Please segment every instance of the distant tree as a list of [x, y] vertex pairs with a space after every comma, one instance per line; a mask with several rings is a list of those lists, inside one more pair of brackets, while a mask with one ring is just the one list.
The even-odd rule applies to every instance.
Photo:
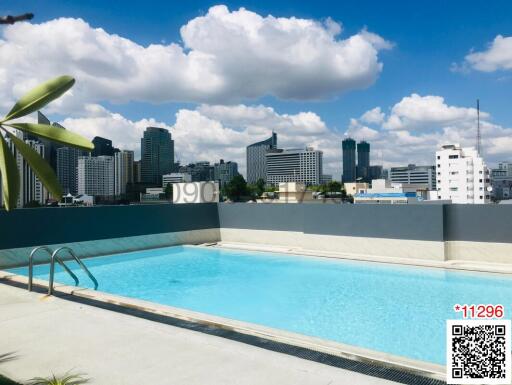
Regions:
[[164, 192], [166, 199], [171, 200], [172, 200], [173, 196], [173, 188], [171, 183], [167, 183], [166, 187], [165, 188]]
[[265, 192], [274, 192], [278, 191], [278, 188], [275, 186], [269, 185], [265, 188]]
[[261, 178], [259, 179], [258, 179], [255, 186], [256, 186], [256, 192], [257, 196], [261, 196], [265, 190], [265, 181]]
[[224, 194], [229, 199], [236, 202], [241, 200], [249, 195], [247, 184], [245, 180], [242, 175], [237, 175], [227, 184], [225, 186], [224, 190]]
[[336, 181], [330, 181], [327, 185], [327, 191], [330, 192], [341, 192], [342, 190], [342, 185], [340, 182]]

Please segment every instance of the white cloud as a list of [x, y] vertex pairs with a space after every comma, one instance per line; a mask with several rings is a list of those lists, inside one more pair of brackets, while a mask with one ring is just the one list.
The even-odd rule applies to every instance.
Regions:
[[[404, 165], [411, 163], [422, 164], [434, 164], [434, 152], [440, 145], [448, 143], [458, 143], [464, 146], [475, 146], [476, 140], [477, 110], [473, 108], [448, 105], [442, 96], [411, 94], [392, 106], [389, 114], [379, 115], [381, 109], [377, 107], [364, 113], [359, 119], [351, 119], [347, 134], [358, 140], [368, 140], [372, 147], [372, 163], [377, 164], [384, 164], [385, 166]], [[484, 158], [490, 165], [511, 156], [510, 137], [512, 137], [512, 129], [491, 122], [491, 115], [485, 112], [481, 112], [481, 122], [482, 142]], [[383, 118], [377, 119], [372, 123], [372, 116], [378, 116]]]
[[[469, 108], [446, 105], [443, 97], [431, 95], [423, 96], [417, 94], [413, 94], [406, 97], [392, 107], [391, 112], [383, 126], [385, 129], [420, 129], [433, 128], [448, 125], [454, 123], [469, 122], [467, 121], [476, 122], [477, 112], [476, 108]], [[487, 118], [488, 114], [481, 111], [481, 118]]]
[[501, 35], [497, 35], [493, 41], [491, 42], [486, 50], [479, 52], [472, 52], [465, 57], [465, 64], [476, 70], [486, 72], [493, 72], [499, 70], [512, 70], [512, 37], [505, 37]]
[[314, 20], [263, 16], [242, 8], [232, 11], [223, 5], [213, 7], [204, 15], [191, 20], [180, 29], [183, 43], [141, 45], [124, 37], [91, 26], [82, 19], [60, 18], [39, 24], [21, 23], [6, 27], [0, 40], [0, 55], [3, 59], [0, 74], [1, 98], [6, 104], [37, 83], [60, 74], [69, 74], [77, 78], [77, 83], [72, 92], [56, 105], [62, 111], [78, 111], [84, 103], [142, 101], [157, 103], [171, 101], [183, 101], [224, 103], [270, 95], [285, 99], [313, 99], [326, 97], [353, 89], [365, 88], [374, 83], [383, 67], [378, 57], [379, 50], [391, 48], [391, 44], [379, 36], [365, 30], [344, 39], [340, 39], [341, 26], [330, 19], [322, 23]]
[[384, 120], [385, 114], [382, 112], [380, 107], [376, 107], [364, 113], [360, 118], [360, 120], [366, 123], [371, 124], [381, 124]]

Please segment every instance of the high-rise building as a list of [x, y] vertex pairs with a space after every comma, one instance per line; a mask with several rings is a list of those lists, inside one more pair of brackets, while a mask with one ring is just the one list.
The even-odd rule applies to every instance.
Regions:
[[75, 195], [78, 193], [78, 174], [77, 176], [78, 158], [81, 156], [88, 156], [87, 152], [76, 148], [68, 147], [61, 147], [57, 149], [57, 176], [63, 190], [64, 195], [70, 194]]
[[180, 166], [178, 170], [180, 174], [181, 173], [190, 174], [193, 182], [206, 181], [210, 181], [214, 180], [214, 166], [211, 166], [208, 161], [199, 161], [201, 162], [191, 163], [187, 165]]
[[322, 161], [323, 155], [322, 151], [315, 150], [312, 148], [304, 149], [277, 150], [266, 153], [266, 166], [267, 170], [266, 179], [267, 183], [275, 186], [282, 182], [301, 182], [307, 185], [319, 185], [323, 170]]
[[134, 183], [140, 183], [141, 181], [141, 161], [139, 160], [133, 162], [133, 179]]
[[[45, 148], [44, 153], [45, 153], [44, 158], [50, 165], [55, 172], [57, 172], [57, 150], [64, 146], [48, 139], [35, 137], [29, 133], [24, 133], [24, 139], [28, 139], [37, 141], [43, 144], [44, 148]], [[39, 110], [37, 114], [38, 124], [52, 125], [59, 128], [66, 129], [57, 123], [51, 124], [50, 120], [43, 114]]]
[[472, 147], [466, 148], [462, 148], [456, 144], [454, 145], [444, 145], [440, 150], [436, 152], [436, 183], [438, 199], [446, 200], [450, 200], [454, 203], [482, 204], [490, 202], [490, 173], [483, 160], [479, 155], [476, 149]]
[[145, 183], [161, 185], [162, 179], [162, 175], [173, 172], [174, 162], [174, 143], [168, 130], [163, 128], [153, 127], [147, 127], [141, 140], [141, 181]]
[[365, 182], [370, 182], [369, 176], [370, 160], [370, 145], [367, 141], [362, 141], [357, 144], [357, 160], [356, 175], [356, 179]]
[[[11, 140], [7, 137], [5, 139], [15, 158], [18, 170], [20, 186], [18, 198], [16, 205], [18, 208], [23, 207], [29, 203], [34, 202], [44, 205], [50, 196], [48, 192], [26, 161], [13, 144]], [[23, 141], [44, 158], [44, 154], [45, 148], [43, 144], [36, 140], [26, 139]], [[26, 137], [22, 132], [16, 135], [23, 140], [23, 137]], [[4, 194], [3, 193], [0, 188], [0, 195]], [[3, 196], [0, 199], [3, 204]]]
[[426, 189], [431, 190], [436, 190], [436, 175], [435, 166], [417, 166], [413, 164], [409, 164], [408, 166], [398, 167], [391, 167], [389, 173], [389, 178], [392, 183], [398, 183], [411, 184], [424, 185]]
[[236, 162], [229, 161], [225, 163], [223, 159], [220, 159], [220, 162], [214, 164], [214, 179], [219, 182], [221, 188], [232, 180], [238, 173], [238, 166]]
[[126, 194], [126, 190], [127, 184], [134, 183], [133, 176], [134, 151], [123, 150], [115, 153], [114, 156], [114, 191], [115, 195], [118, 196]]
[[492, 169], [491, 173], [492, 177], [493, 196], [498, 200], [512, 199], [512, 162], [501, 162], [498, 164], [498, 168]]
[[93, 138], [92, 142], [94, 146], [94, 150], [90, 153], [93, 157], [102, 156], [113, 156], [116, 149], [114, 147], [113, 149], [112, 141], [108, 139], [101, 137], [97, 136]]
[[342, 141], [343, 163], [343, 171], [342, 180], [345, 184], [345, 182], [355, 182], [356, 178], [356, 142], [351, 138], [347, 138]]
[[111, 156], [100, 156], [96, 157], [88, 156], [83, 156], [78, 158], [78, 194], [84, 194], [109, 198], [114, 197], [114, 158]]
[[266, 183], [266, 173], [267, 169], [266, 164], [266, 153], [270, 150], [277, 149], [277, 134], [273, 132], [271, 137], [265, 140], [247, 146], [246, 151], [247, 182], [254, 184], [260, 179], [263, 179]]
[[376, 179], [385, 179], [384, 177], [384, 173], [383, 166], [381, 165], [374, 165], [369, 167], [369, 179], [370, 181]]

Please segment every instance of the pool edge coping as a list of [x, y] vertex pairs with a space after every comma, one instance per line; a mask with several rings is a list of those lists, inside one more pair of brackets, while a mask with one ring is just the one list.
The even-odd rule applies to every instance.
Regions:
[[305, 249], [300, 247], [280, 246], [266, 246], [262, 244], [237, 242], [225, 242], [221, 241], [214, 244], [184, 245], [191, 247], [209, 247], [221, 249], [246, 251], [257, 252], [267, 252], [310, 257], [315, 257], [353, 261], [377, 263], [393, 265], [411, 266], [443, 269], [457, 271], [465, 271], [496, 274], [512, 275], [512, 263], [505, 264], [490, 262], [481, 262], [461, 260], [447, 260], [441, 261], [426, 259], [404, 258], [381, 256], [366, 254], [338, 252], [319, 250]]
[[[209, 327], [213, 327], [275, 342], [289, 345], [370, 365], [402, 371], [415, 375], [442, 381], [446, 381], [446, 367], [438, 364], [403, 357], [324, 339], [256, 324], [203, 313], [142, 300], [79, 287], [64, 285], [55, 283], [55, 292], [60, 295], [68, 295], [139, 311], [159, 316], [168, 317]], [[0, 284], [5, 281], [24, 285], [28, 285], [28, 277], [0, 270]], [[46, 280], [34, 279], [33, 285], [47, 290], [48, 284]]]

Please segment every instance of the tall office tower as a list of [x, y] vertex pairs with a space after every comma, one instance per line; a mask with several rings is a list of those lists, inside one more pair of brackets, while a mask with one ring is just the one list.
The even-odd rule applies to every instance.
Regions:
[[141, 181], [141, 161], [139, 160], [133, 162], [133, 183], [140, 183]]
[[91, 153], [92, 157], [103, 156], [113, 156], [116, 149], [114, 149], [112, 145], [112, 141], [108, 139], [101, 137], [97, 136], [93, 138], [92, 142], [94, 145], [94, 149]]
[[304, 150], [300, 149], [280, 150], [271, 151], [266, 153], [266, 168], [267, 166], [266, 182], [271, 185], [277, 186], [281, 182], [301, 182], [307, 185], [319, 185], [323, 174], [323, 170], [322, 161], [323, 155], [322, 151], [315, 150], [312, 148], [307, 148]]
[[61, 147], [57, 149], [57, 176], [65, 195], [68, 194], [77, 195], [78, 191], [78, 174], [77, 176], [78, 158], [81, 156], [88, 156], [87, 152], [76, 148], [68, 147]]
[[260, 179], [263, 179], [266, 183], [266, 153], [271, 150], [277, 149], [277, 134], [273, 132], [271, 137], [265, 140], [247, 146], [246, 151], [247, 182], [254, 184]]
[[391, 182], [394, 183], [417, 184], [424, 185], [425, 188], [429, 190], [436, 190], [436, 183], [435, 166], [417, 166], [413, 164], [409, 164], [408, 166], [398, 167], [391, 167], [389, 173]]
[[357, 160], [356, 175], [356, 179], [360, 180], [364, 182], [369, 182], [370, 152], [370, 143], [362, 141], [357, 144]]
[[[35, 201], [42, 205], [46, 204], [49, 197], [49, 193], [25, 160], [15, 147], [9, 138], [5, 138], [6, 141], [15, 158], [19, 175], [20, 187], [18, 199], [16, 205], [18, 208], [23, 207], [28, 203]], [[43, 144], [36, 140], [27, 139], [23, 141], [44, 158], [44, 152], [45, 148]], [[23, 133], [18, 133], [17, 136], [22, 140], [24, 136]], [[3, 202], [3, 195], [0, 201]], [[60, 197], [56, 197], [58, 200]]]
[[[57, 172], [57, 149], [64, 146], [48, 139], [35, 137], [28, 133], [24, 133], [24, 139], [36, 140], [44, 145], [45, 150], [45, 154], [44, 158], [50, 165], [55, 172]], [[43, 114], [39, 110], [37, 114], [38, 120], [38, 124], [52, 125], [59, 128], [66, 129], [57, 123], [51, 124], [50, 120]]]
[[114, 184], [115, 194], [117, 196], [121, 195], [126, 194], [126, 188], [127, 184], [131, 184], [134, 182], [133, 175], [134, 152], [132, 151], [123, 150], [115, 153], [114, 158], [114, 176], [115, 180]]
[[369, 179], [370, 181], [376, 179], [383, 179], [384, 172], [383, 167], [382, 165], [374, 165], [369, 167]]
[[345, 184], [345, 182], [355, 182], [356, 178], [356, 142], [351, 138], [347, 138], [342, 141], [343, 163], [343, 171], [342, 180]]
[[482, 204], [490, 202], [490, 173], [483, 160], [479, 155], [476, 149], [472, 147], [462, 148], [457, 144], [453, 145], [444, 145], [441, 149], [436, 152], [436, 174], [437, 179], [436, 183], [438, 199], [446, 200], [450, 200], [454, 203]]
[[238, 166], [236, 162], [229, 161], [225, 163], [223, 159], [220, 159], [220, 162], [214, 164], [214, 179], [219, 182], [221, 188], [231, 181], [238, 173]]
[[161, 186], [162, 180], [162, 175], [171, 173], [174, 165], [174, 143], [168, 130], [163, 128], [153, 127], [147, 127], [141, 140], [141, 176], [142, 182]]
[[114, 197], [114, 158], [111, 156], [100, 156], [96, 157], [86, 156], [82, 156], [78, 158], [78, 194], [84, 194], [109, 198]]

